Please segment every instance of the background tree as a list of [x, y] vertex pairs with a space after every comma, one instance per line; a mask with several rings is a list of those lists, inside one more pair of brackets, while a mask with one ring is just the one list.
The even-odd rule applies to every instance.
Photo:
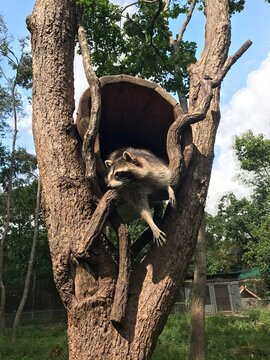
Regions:
[[249, 131], [240, 136], [236, 137], [234, 146], [241, 169], [239, 177], [244, 184], [249, 187], [251, 194], [250, 198], [237, 199], [235, 195], [231, 193], [224, 195], [221, 200], [218, 208], [218, 212], [216, 216], [207, 215], [207, 235], [209, 247], [208, 260], [209, 271], [213, 273], [220, 272], [228, 272], [239, 271], [256, 267], [260, 268], [267, 287], [269, 287], [269, 239], [270, 230], [269, 225], [269, 214], [270, 198], [269, 194], [270, 172], [270, 141], [261, 134], [255, 135]]
[[26, 302], [30, 288], [31, 281], [34, 264], [36, 250], [38, 238], [39, 230], [39, 221], [40, 207], [40, 203], [41, 185], [38, 179], [38, 186], [36, 196], [36, 203], [34, 221], [34, 231], [31, 249], [25, 281], [24, 288], [21, 300], [17, 310], [12, 329], [12, 338], [13, 342], [16, 338], [19, 324], [21, 318], [22, 312], [26, 303]]
[[242, 171], [240, 177], [244, 183], [250, 186], [252, 191], [250, 202], [250, 209], [249, 213], [252, 214], [252, 219], [249, 223], [250, 232], [255, 241], [250, 241], [249, 246], [249, 250], [245, 255], [245, 259], [250, 267], [255, 266], [259, 267], [269, 289], [270, 286], [270, 269], [268, 256], [270, 248], [269, 236], [270, 232], [269, 221], [270, 223], [270, 140], [265, 138], [263, 134], [255, 135], [249, 131], [240, 136], [236, 137], [235, 146], [236, 153], [239, 160]]
[[[230, 39], [230, 27], [229, 8], [227, 0], [216, 2], [206, 0], [206, 43], [201, 58], [189, 68], [190, 81], [189, 104], [189, 113], [180, 115], [169, 131], [167, 148], [175, 184], [180, 186], [177, 194], [178, 210], [167, 209], [162, 222], [163, 229], [168, 235], [167, 243], [161, 248], [152, 247], [142, 261], [135, 265], [131, 275], [129, 297], [124, 321], [121, 327], [114, 327], [110, 320], [110, 315], [117, 269], [106, 239], [101, 234], [91, 251], [87, 250], [89, 235], [97, 224], [94, 220], [107, 213], [107, 206], [116, 194], [108, 191], [96, 207], [94, 200], [94, 188], [85, 180], [84, 167], [78, 141], [73, 130], [72, 115], [74, 106], [73, 93], [73, 63], [76, 28], [75, 3], [71, 0], [37, 0], [32, 16], [28, 18], [28, 25], [31, 30], [33, 53], [33, 128], [39, 166], [52, 261], [55, 281], [68, 313], [69, 359], [107, 358], [146, 359], [151, 354], [186, 273], [194, 248], [203, 213], [212, 164], [214, 141], [219, 119], [219, 85], [231, 66], [249, 46], [249, 41], [232, 57], [228, 58]], [[186, 130], [190, 132], [191, 123], [194, 149], [190, 163], [186, 162], [185, 176], [182, 176], [185, 156], [180, 151], [180, 138]], [[87, 286], [89, 291], [77, 293], [82, 285]], [[102, 228], [96, 227], [98, 235]], [[71, 272], [71, 262], [75, 268]]]
[[195, 261], [194, 278], [192, 290], [191, 306], [190, 339], [190, 347], [189, 360], [205, 360], [207, 357], [206, 341], [205, 324], [205, 312], [206, 290], [207, 270], [207, 266], [205, 226], [205, 219], [203, 219], [198, 235], [195, 253]]
[[[20, 94], [18, 91], [18, 86], [28, 87], [29, 83], [27, 69], [31, 72], [30, 62], [29, 61], [30, 55], [25, 50], [25, 42], [21, 40], [21, 51], [19, 59], [11, 48], [8, 36], [8, 32], [2, 17], [0, 17], [0, 54], [1, 58], [0, 71], [0, 78], [1, 82], [0, 91], [1, 96], [0, 101], [0, 107], [1, 113], [0, 117], [1, 121], [0, 131], [6, 127], [2, 120], [11, 115], [13, 120], [12, 122], [13, 128], [12, 143], [10, 153], [10, 161], [8, 165], [8, 174], [4, 174], [1, 170], [1, 181], [6, 175], [6, 184], [4, 188], [2, 199], [5, 203], [5, 212], [2, 218], [2, 230], [0, 242], [0, 288], [1, 292], [0, 301], [0, 333], [2, 333], [4, 328], [5, 296], [5, 287], [3, 278], [4, 260], [4, 248], [8, 234], [12, 212], [12, 200], [13, 180], [15, 173], [16, 149], [18, 118], [21, 114], [22, 108], [22, 103]], [[6, 149], [1, 144], [1, 153], [3, 160], [5, 157]], [[4, 63], [5, 62], [11, 72], [13, 71], [12, 75], [9, 76]], [[1, 165], [6, 165], [3, 161]]]

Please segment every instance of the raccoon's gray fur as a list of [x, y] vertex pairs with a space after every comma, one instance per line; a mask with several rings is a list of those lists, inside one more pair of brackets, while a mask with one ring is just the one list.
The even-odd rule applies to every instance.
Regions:
[[112, 189], [118, 189], [121, 199], [132, 207], [150, 227], [152, 231], [154, 239], [158, 245], [162, 245], [166, 240], [166, 234], [157, 227], [153, 220], [151, 213], [148, 199], [150, 195], [164, 189], [168, 191], [170, 204], [175, 208], [176, 202], [174, 192], [170, 185], [170, 179], [171, 175], [167, 165], [148, 150], [140, 149], [135, 149], [130, 147], [120, 149], [113, 152], [105, 162], [106, 167], [110, 169], [106, 178], [107, 188]]

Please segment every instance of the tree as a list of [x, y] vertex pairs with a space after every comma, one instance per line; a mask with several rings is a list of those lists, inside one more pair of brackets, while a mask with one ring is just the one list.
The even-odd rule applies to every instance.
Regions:
[[216, 216], [207, 215], [207, 230], [209, 249], [208, 248], [209, 270], [212, 272], [224, 272], [237, 271], [257, 267], [261, 269], [263, 277], [267, 282], [269, 287], [269, 264], [268, 260], [269, 246], [269, 214], [270, 196], [269, 192], [270, 174], [270, 142], [262, 134], [256, 135], [249, 131], [236, 138], [234, 147], [241, 168], [240, 179], [251, 190], [251, 195], [249, 199], [245, 198], [239, 199], [232, 193], [227, 194], [222, 197], [218, 208], [218, 212]]
[[208, 261], [208, 269], [209, 273], [231, 272], [240, 271], [246, 268], [247, 266], [243, 256], [248, 251], [250, 242], [255, 240], [252, 234], [251, 224], [258, 214], [254, 213], [255, 209], [250, 206], [250, 202], [246, 198], [238, 199], [236, 197], [233, 193], [228, 193], [221, 198], [218, 208], [218, 214], [213, 216], [208, 213], [207, 220]]
[[[15, 173], [16, 149], [17, 131], [18, 117], [20, 116], [22, 108], [22, 104], [20, 96], [17, 89], [20, 86], [27, 87], [29, 84], [29, 80], [28, 76], [31, 68], [29, 60], [29, 54], [24, 50], [25, 46], [25, 42], [21, 40], [21, 51], [20, 58], [17, 57], [13, 51], [9, 43], [7, 29], [1, 16], [0, 19], [0, 30], [1, 34], [0, 43], [0, 52], [1, 60], [5, 60], [10, 68], [14, 71], [14, 76], [10, 78], [7, 74], [2, 63], [0, 67], [0, 78], [5, 81], [5, 86], [0, 86], [1, 99], [0, 99], [1, 121], [10, 114], [13, 120], [13, 130], [12, 141], [8, 171], [7, 182], [4, 194], [5, 202], [5, 211], [0, 242], [0, 288], [1, 292], [0, 303], [0, 334], [3, 332], [4, 328], [5, 296], [5, 287], [3, 279], [4, 257], [4, 248], [10, 226], [10, 222], [12, 211], [12, 201], [13, 179]], [[1, 145], [1, 155], [5, 155], [5, 149]], [[0, 130], [3, 131], [5, 124], [1, 123]]]
[[265, 138], [263, 134], [255, 135], [250, 130], [235, 139], [235, 146], [236, 154], [241, 166], [242, 172], [240, 176], [241, 180], [252, 188], [253, 192], [253, 198], [255, 198], [263, 205], [270, 192], [270, 140]]
[[242, 171], [240, 177], [245, 183], [251, 187], [252, 191], [249, 214], [252, 214], [251, 221], [247, 222], [252, 236], [255, 240], [249, 242], [248, 250], [245, 255], [245, 259], [251, 267], [257, 266], [261, 269], [261, 273], [269, 289], [270, 279], [269, 255], [270, 245], [269, 239], [270, 229], [269, 227], [270, 219], [270, 141], [262, 134], [255, 135], [250, 131], [248, 131], [235, 139], [235, 149]]
[[29, 291], [31, 282], [32, 272], [33, 271], [35, 255], [37, 244], [39, 229], [39, 225], [40, 203], [40, 199], [41, 187], [39, 179], [38, 181], [38, 186], [36, 198], [36, 205], [34, 223], [34, 231], [31, 250], [25, 281], [24, 289], [22, 297], [18, 308], [16, 314], [12, 329], [12, 340], [14, 341], [16, 338], [21, 315], [25, 305]]
[[[113, 206], [117, 196], [112, 190], [107, 192], [95, 207], [94, 183], [85, 179], [84, 164], [76, 135], [73, 130], [72, 114], [74, 106], [73, 91], [73, 62], [76, 28], [76, 10], [74, 0], [37, 0], [32, 15], [27, 21], [32, 36], [33, 74], [33, 129], [39, 167], [54, 275], [54, 280], [68, 312], [69, 359], [108, 359], [147, 359], [152, 352], [184, 278], [193, 252], [204, 209], [213, 158], [214, 141], [220, 115], [219, 108], [219, 86], [230, 67], [249, 46], [249, 41], [233, 56], [228, 58], [230, 39], [230, 23], [228, 0], [216, 2], [205, 0], [207, 18], [205, 47], [200, 60], [189, 68], [190, 83], [189, 112], [181, 115], [169, 130], [167, 148], [175, 187], [179, 185], [177, 193], [178, 207], [176, 212], [167, 207], [162, 223], [163, 228], [169, 238], [162, 248], [152, 247], [142, 261], [136, 264], [131, 274], [129, 296], [124, 320], [121, 326], [114, 326], [110, 320], [117, 270], [111, 248], [99, 227]], [[192, 161], [188, 162], [185, 151], [180, 151], [180, 139], [191, 132], [191, 123], [193, 147]], [[88, 252], [87, 246], [94, 231], [97, 240]]]

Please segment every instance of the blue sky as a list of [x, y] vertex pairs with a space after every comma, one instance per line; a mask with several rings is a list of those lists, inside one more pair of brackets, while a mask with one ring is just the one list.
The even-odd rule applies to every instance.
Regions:
[[[256, 133], [261, 132], [270, 138], [270, 100], [270, 43], [270, 5], [261, 0], [247, 0], [245, 11], [232, 17], [232, 36], [230, 54], [234, 53], [247, 39], [251, 39], [253, 44], [231, 69], [222, 84], [221, 101], [222, 118], [216, 141], [216, 155], [209, 192], [208, 203], [208, 209], [214, 213], [219, 198], [227, 191], [232, 190], [240, 197], [249, 193], [237, 179], [238, 167], [232, 150], [233, 138], [249, 129]], [[0, 7], [0, 13], [4, 18], [10, 34], [17, 38], [28, 35], [25, 22], [26, 16], [31, 14], [34, 4], [34, 0], [2, 0]], [[196, 13], [191, 22], [184, 36], [184, 40], [192, 40], [198, 42], [198, 57], [203, 46], [204, 34], [204, 17], [202, 13]], [[19, 140], [20, 144], [27, 144], [28, 150], [33, 152], [34, 150], [30, 128], [31, 122], [30, 108], [28, 107], [28, 118], [20, 125]], [[80, 59], [75, 60], [75, 87], [77, 87], [77, 97], [84, 89], [86, 83]], [[172, 26], [172, 31], [177, 32], [181, 24], [174, 22]], [[114, 0], [121, 4], [127, 4], [133, 2], [124, 0]]]

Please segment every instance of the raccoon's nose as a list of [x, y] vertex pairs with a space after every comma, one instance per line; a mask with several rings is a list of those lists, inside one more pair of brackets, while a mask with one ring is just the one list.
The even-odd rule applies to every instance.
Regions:
[[112, 189], [112, 186], [109, 184], [107, 184], [106, 188], [108, 189]]

